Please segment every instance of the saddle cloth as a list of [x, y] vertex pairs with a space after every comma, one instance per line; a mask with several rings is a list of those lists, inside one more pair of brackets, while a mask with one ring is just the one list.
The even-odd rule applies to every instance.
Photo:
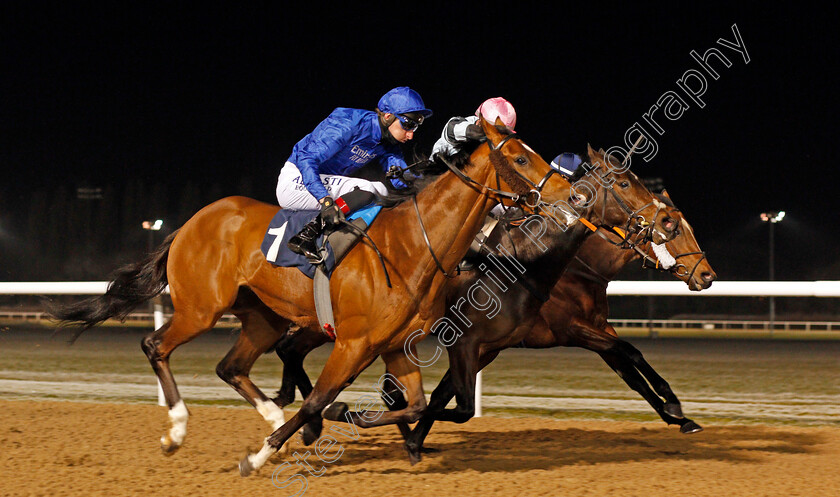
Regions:
[[[295, 253], [288, 249], [287, 243], [291, 237], [298, 233], [303, 227], [317, 216], [320, 211], [314, 210], [298, 210], [280, 209], [271, 220], [261, 245], [261, 250], [268, 261], [275, 265], [283, 267], [296, 267], [308, 277], [314, 278], [316, 267], [311, 264], [306, 257]], [[330, 235], [325, 242], [323, 234], [317, 241], [317, 245], [326, 251], [327, 256], [321, 267], [329, 276], [337, 264], [361, 236], [356, 231], [344, 226]], [[352, 222], [363, 231], [371, 225], [382, 206], [374, 205], [359, 210], [348, 216], [347, 220]]]

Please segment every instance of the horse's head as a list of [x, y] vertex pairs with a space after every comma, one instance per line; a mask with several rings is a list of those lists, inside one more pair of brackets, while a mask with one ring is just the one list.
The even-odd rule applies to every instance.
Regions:
[[589, 166], [584, 167], [587, 173], [573, 183], [576, 197], [583, 199], [577, 206], [584, 208], [588, 218], [593, 223], [613, 230], [624, 236], [626, 242], [634, 244], [649, 240], [660, 245], [674, 237], [678, 226], [678, 220], [670, 216], [665, 204], [648, 190], [639, 178], [624, 165], [601, 150], [597, 151], [588, 146]]
[[[481, 117], [480, 123], [487, 138], [486, 143], [476, 149], [470, 157], [470, 162], [486, 175], [483, 183], [489, 192], [498, 200], [509, 204], [512, 200], [526, 211], [532, 213], [539, 212], [538, 208], [546, 203], [568, 202], [571, 184], [516, 134], [508, 130], [499, 119], [493, 124]], [[480, 176], [478, 171], [473, 173], [478, 180]]]
[[[668, 270], [687, 284], [690, 290], [697, 291], [708, 288], [716, 278], [716, 274], [708, 262], [705, 255], [699, 246], [694, 235], [693, 229], [681, 212], [674, 204], [665, 190], [656, 196], [665, 204], [670, 216], [676, 220], [678, 224], [674, 238], [666, 243], [665, 247], [677, 263]], [[657, 255], [653, 250], [653, 246], [647, 246], [648, 256], [653, 260], [652, 265], [656, 266]]]

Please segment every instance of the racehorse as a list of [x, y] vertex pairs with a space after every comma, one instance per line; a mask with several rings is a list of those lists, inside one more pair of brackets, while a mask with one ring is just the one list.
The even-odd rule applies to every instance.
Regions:
[[[634, 390], [646, 400], [666, 423], [679, 425], [682, 433], [693, 433], [701, 430], [700, 426], [684, 416], [679, 401], [667, 382], [648, 364], [641, 352], [629, 343], [617, 337], [615, 329], [607, 322], [608, 312], [606, 293], [607, 285], [634, 256], [632, 252], [616, 250], [614, 246], [602, 239], [593, 236], [552, 291], [550, 300], [540, 309], [540, 319], [523, 341], [522, 346], [529, 348], [542, 348], [559, 346], [580, 347], [597, 352], [612, 369]], [[709, 287], [717, 277], [697, 243], [691, 226], [672, 203], [664, 191], [663, 200], [671, 206], [671, 215], [680, 221], [677, 236], [666, 244], [669, 251], [675, 254], [676, 265], [667, 270], [686, 283], [691, 291], [699, 291]], [[655, 255], [649, 253], [642, 256], [647, 267], [657, 267]]]
[[[674, 234], [678, 222], [669, 215], [664, 203], [653, 196], [632, 172], [622, 170], [621, 164], [611, 161], [608, 166], [604, 154], [589, 148], [587, 152], [592, 165], [591, 176], [597, 176], [596, 186], [583, 216], [586, 220], [566, 230], [535, 217], [517, 219], [519, 229], [495, 230], [486, 242], [486, 246], [499, 246], [506, 253], [512, 253], [521, 266], [519, 280], [508, 280], [485, 269], [494, 266], [491, 255], [486, 255], [476, 265], [484, 270], [460, 278], [447, 297], [450, 311], [448, 324], [457, 337], [454, 343], [445, 345], [450, 357], [450, 373], [445, 378], [458, 394], [458, 409], [427, 411], [421, 419], [444, 419], [463, 422], [471, 417], [479, 347], [500, 350], [521, 341], [537, 320], [541, 305], [569, 262], [596, 225], [624, 228], [615, 230], [630, 243], [630, 238], [644, 239], [653, 238], [659, 243], [663, 243]], [[305, 397], [308, 393], [310, 384], [302, 367], [302, 356], [324, 342], [311, 333], [303, 333], [297, 344], [294, 337], [278, 345], [278, 353], [284, 361], [284, 384], [277, 398], [282, 405], [293, 400], [295, 383]], [[464, 306], [479, 283], [487, 291], [502, 295], [500, 311], [492, 315], [474, 305]], [[347, 411], [345, 407], [327, 410], [323, 416], [334, 421], [344, 421], [349, 414], [356, 426], [367, 427], [364, 418]], [[304, 443], [311, 442], [319, 434], [320, 426], [316, 420], [304, 429]], [[383, 399], [403, 398], [393, 381], [383, 393]], [[412, 446], [410, 437], [406, 446], [413, 464], [420, 460], [419, 447]], [[407, 424], [399, 428], [408, 436]], [[401, 408], [403, 404], [391, 404], [390, 408]], [[415, 362], [424, 362], [415, 357]]]
[[[651, 248], [651, 240], [640, 240], [646, 251], [622, 250], [625, 240], [610, 241], [608, 232], [602, 236], [590, 236], [563, 275], [551, 289], [550, 299], [541, 306], [538, 319], [520, 342], [513, 344], [511, 340], [495, 344], [485, 338], [486, 332], [472, 335], [480, 337], [478, 368], [483, 368], [492, 361], [505, 346], [543, 348], [559, 346], [580, 347], [595, 351], [629, 386], [643, 397], [666, 423], [679, 425], [681, 433], [693, 433], [703, 430], [698, 424], [684, 416], [678, 399], [666, 381], [651, 367], [637, 348], [618, 337], [614, 329], [607, 321], [608, 314], [607, 285], [628, 262], [641, 255], [646, 265], [657, 268], [660, 264]], [[457, 381], [457, 365], [465, 359], [452, 357], [461, 347], [450, 349], [450, 368], [431, 396], [427, 415], [418, 422], [407, 439], [407, 448], [417, 456], [435, 419], [446, 419], [462, 422], [472, 416], [474, 409], [474, 388], [464, 389]], [[677, 220], [678, 225], [674, 238], [665, 245], [678, 263], [668, 270], [688, 285], [691, 290], [697, 291], [710, 287], [716, 276], [698, 245], [691, 226], [666, 193], [658, 197], [667, 206], [669, 217]], [[435, 414], [447, 412], [444, 408], [454, 395], [458, 399], [457, 417]]]
[[[247, 455], [240, 463], [240, 473], [244, 476], [261, 467], [307, 421], [320, 414], [355, 377], [380, 355], [400, 383], [407, 386], [408, 407], [381, 415], [380, 423], [416, 421], [426, 405], [419, 368], [407, 358], [403, 349], [408, 331], [427, 326], [445, 312], [442, 291], [455, 267], [462, 259], [490, 210], [502, 200], [509, 200], [533, 212], [570, 199], [570, 183], [518, 137], [481, 119], [487, 141], [475, 149], [463, 169], [455, 168], [437, 177], [410, 201], [382, 211], [368, 233], [382, 255], [382, 264], [372, 246], [364, 241], [353, 248], [331, 275], [331, 298], [335, 305], [336, 344], [312, 391], [296, 414], [286, 423], [281, 409], [268, 399], [247, 376], [256, 359], [275, 344], [291, 323], [304, 327], [318, 328], [312, 281], [296, 268], [277, 267], [267, 262], [259, 247], [277, 207], [243, 197], [229, 197], [210, 204], [197, 213], [145, 260], [117, 270], [106, 294], [73, 305], [53, 308], [52, 315], [62, 323], [81, 323], [84, 330], [112, 317], [124, 317], [129, 311], [169, 287], [174, 311], [169, 322], [142, 340], [142, 346], [162, 386], [173, 425], [161, 441], [164, 452], [174, 452], [183, 442], [188, 414], [168, 364], [173, 349], [210, 330], [223, 314], [230, 311], [242, 320], [242, 330], [236, 344], [216, 368], [220, 375], [248, 400], [275, 428], [258, 453]], [[423, 224], [421, 215], [434, 223]]]

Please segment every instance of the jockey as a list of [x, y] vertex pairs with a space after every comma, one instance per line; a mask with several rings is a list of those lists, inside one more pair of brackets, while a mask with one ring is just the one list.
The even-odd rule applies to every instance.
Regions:
[[477, 123], [480, 115], [493, 124], [498, 116], [510, 131], [514, 130], [516, 122], [516, 113], [512, 104], [502, 97], [495, 97], [486, 100], [480, 105], [473, 116], [463, 117], [454, 117], [449, 120], [444, 128], [441, 136], [433, 146], [432, 158], [439, 153], [448, 156], [454, 155], [470, 142], [479, 142], [485, 140], [484, 132]]
[[[350, 176], [373, 159], [378, 160], [386, 172], [395, 168], [402, 170], [407, 167], [399, 145], [413, 139], [414, 134], [425, 118], [432, 115], [432, 111], [426, 108], [420, 95], [408, 87], [397, 87], [386, 93], [379, 101], [375, 112], [361, 109], [337, 108], [309, 134], [297, 143], [279, 175], [276, 190], [278, 203], [282, 208], [301, 210], [320, 210], [319, 216], [289, 240], [288, 246], [294, 252], [316, 261], [320, 259], [316, 241], [324, 232], [337, 226], [346, 214], [368, 205], [375, 200], [376, 194], [385, 195], [388, 191], [384, 184]], [[407, 186], [397, 178], [389, 180], [396, 189]]]

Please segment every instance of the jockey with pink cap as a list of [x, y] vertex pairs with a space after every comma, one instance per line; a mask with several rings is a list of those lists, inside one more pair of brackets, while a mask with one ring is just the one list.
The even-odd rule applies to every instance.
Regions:
[[441, 136], [433, 146], [432, 159], [436, 155], [453, 156], [471, 142], [479, 142], [484, 140], [485, 136], [481, 128], [477, 123], [480, 115], [487, 120], [495, 123], [497, 116], [513, 132], [516, 122], [516, 113], [512, 104], [502, 97], [495, 97], [486, 100], [478, 107], [474, 116], [464, 117], [454, 117], [449, 120], [444, 128]]

